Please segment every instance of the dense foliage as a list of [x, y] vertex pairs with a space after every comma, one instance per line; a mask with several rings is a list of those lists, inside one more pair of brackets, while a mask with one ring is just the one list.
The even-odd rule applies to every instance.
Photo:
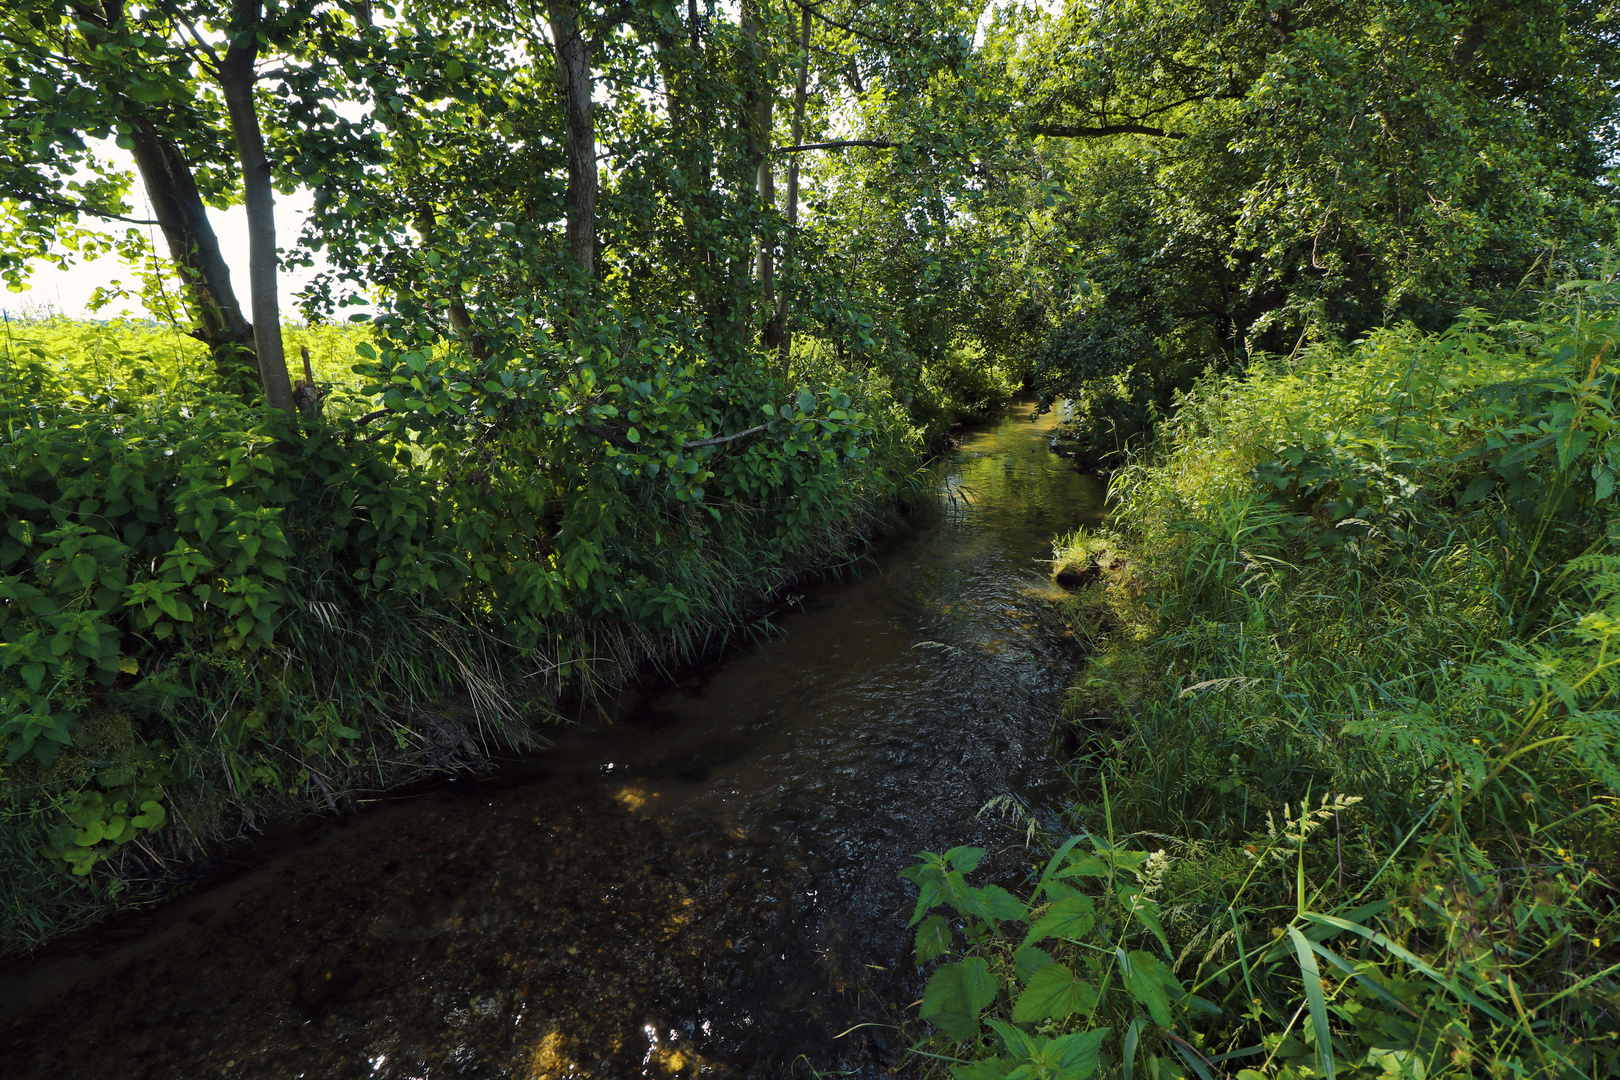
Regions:
[[1160, 430], [1155, 447], [1113, 479], [1122, 534], [1066, 537], [1058, 554], [1088, 585], [1073, 601], [1074, 620], [1097, 644], [1070, 703], [1075, 797], [1065, 823], [1082, 832], [1052, 852], [1023, 899], [967, 883], [976, 854], [951, 852], [908, 871], [919, 886], [917, 960], [966, 951], [932, 975], [921, 1012], [953, 1040], [956, 1077], [1086, 1077], [1101, 1067], [1165, 1076], [1609, 1075], [1618, 1065], [1620, 930], [1613, 879], [1620, 838], [1616, 657], [1620, 567], [1611, 551], [1620, 294], [1609, 277], [1563, 287], [1534, 320], [1494, 322], [1473, 314], [1442, 333], [1392, 328], [1349, 348], [1323, 346], [1201, 382]]
[[[981, 853], [959, 847], [914, 866], [918, 961], [935, 964], [919, 1013], [939, 1032], [918, 1048], [962, 1077], [1263, 1076], [1597, 1075], [1615, 1070], [1616, 648], [1614, 285], [1601, 246], [1614, 240], [1620, 29], [1603, 0], [1132, 0], [1068, 5], [554, 0], [525, 8], [485, 2], [19, 0], [0, 13], [0, 278], [20, 286], [30, 261], [117, 251], [135, 264], [146, 308], [172, 327], [7, 323], [0, 383], [0, 923], [8, 950], [57, 934], [240, 825], [532, 741], [562, 702], [724, 636], [795, 575], [840, 561], [959, 418], [1028, 387], [1073, 409], [1075, 436], [1116, 472], [1117, 535], [1069, 538], [1060, 554], [1086, 586], [1072, 616], [1096, 644], [1066, 725], [1076, 800], [1026, 883], [969, 883]], [[242, 204], [250, 221], [250, 303], [239, 303], [207, 211]], [[320, 266], [297, 327], [282, 325], [275, 281], [284, 260]], [[306, 232], [278, 251], [273, 203], [296, 188], [314, 193]], [[153, 217], [134, 217], [137, 174]]]
[[1616, 224], [1611, 170], [1616, 143], [1617, 26], [1607, 4], [1554, 2], [1198, 3], [1138, 0], [1124, 4], [1070, 5], [1058, 19], [1032, 26], [1013, 22], [1000, 49], [1031, 131], [1112, 137], [1037, 141], [1030, 165], [1007, 186], [1009, 224], [1023, 217], [1026, 253], [1003, 264], [1008, 302], [1039, 339], [1025, 342], [1042, 397], [1076, 400], [1086, 436], [1120, 450], [1206, 368], [1242, 367], [1255, 352], [1286, 353], [1302, 342], [1355, 338], [1377, 326], [1407, 321], [1440, 330], [1467, 306], [1520, 315], [1525, 276], [1555, 260], [1587, 273], [1592, 243], [1613, 240]]

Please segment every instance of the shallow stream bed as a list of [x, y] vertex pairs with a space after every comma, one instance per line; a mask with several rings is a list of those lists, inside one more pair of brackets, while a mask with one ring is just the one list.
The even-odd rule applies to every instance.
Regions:
[[561, 732], [555, 748], [487, 781], [459, 783], [322, 824], [237, 877], [0, 973], [0, 1074], [5, 1077], [252, 1078], [606, 1077], [884, 1075], [902, 1059], [905, 1041], [894, 1026], [921, 992], [909, 955], [910, 888], [895, 877], [917, 851], [977, 842], [994, 850], [986, 870], [1012, 881], [1024, 867], [1017, 834], [977, 815], [989, 799], [1008, 794], [1037, 808], [1058, 788], [1047, 746], [1059, 695], [1076, 660], [1047, 580], [1051, 536], [1100, 518], [1102, 487], [1047, 450], [1054, 416], [1034, 417], [1023, 401], [999, 420], [970, 429], [939, 468], [948, 498], [870, 554], [857, 578], [816, 587], [778, 622], [781, 634], [626, 702], [613, 723]]

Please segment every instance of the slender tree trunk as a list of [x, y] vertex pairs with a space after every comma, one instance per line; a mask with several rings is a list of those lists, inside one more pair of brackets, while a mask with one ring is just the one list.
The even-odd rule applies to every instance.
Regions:
[[[801, 24], [793, 112], [790, 128], [790, 146], [799, 146], [802, 142], [804, 113], [806, 106], [811, 18], [808, 7], [801, 9]], [[784, 374], [788, 372], [791, 344], [791, 333], [787, 327], [788, 283], [785, 266], [789, 259], [784, 259], [784, 274], [779, 286], [776, 319], [779, 337], [779, 359]], [[785, 209], [789, 230], [789, 245], [798, 223], [799, 156], [793, 153], [788, 168]]]
[[569, 253], [588, 279], [595, 276], [596, 232], [595, 219], [599, 185], [596, 157], [592, 95], [593, 87], [588, 41], [581, 30], [579, 5], [573, 0], [550, 0], [548, 7], [557, 69], [565, 115], [567, 164], [568, 168], [566, 240]]
[[248, 219], [250, 287], [255, 348], [260, 376], [270, 406], [293, 415], [296, 410], [282, 342], [277, 284], [279, 258], [276, 245], [271, 175], [253, 95], [258, 44], [255, 32], [261, 20], [260, 0], [233, 0], [233, 29], [236, 34], [219, 68], [219, 77], [243, 174], [245, 207]]
[[[763, 214], [775, 209], [774, 175], [769, 156], [772, 128], [772, 104], [758, 0], [743, 0], [741, 12], [747, 72], [744, 80], [743, 123], [746, 134], [746, 152], [755, 173], [757, 205]], [[775, 316], [773, 237], [769, 225], [762, 223], [754, 256], [754, 276], [762, 291], [766, 316], [762, 331], [762, 343], [771, 350], [778, 345], [778, 326]], [[751, 328], [745, 323], [741, 329], [746, 343]]]

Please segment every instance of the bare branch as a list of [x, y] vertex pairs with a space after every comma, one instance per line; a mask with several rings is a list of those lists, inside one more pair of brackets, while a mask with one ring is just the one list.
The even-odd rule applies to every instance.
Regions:
[[906, 44], [857, 29], [851, 25], [839, 22], [818, 10], [812, 5], [801, 0], [792, 0], [796, 5], [824, 23], [853, 36], [892, 48], [907, 48]]
[[762, 424], [728, 436], [703, 439], [685, 443], [682, 447], [682, 451], [698, 448], [726, 444], [760, 433], [768, 428], [770, 424]]
[[16, 197], [23, 201], [41, 204], [61, 209], [136, 225], [153, 225], [163, 227], [175, 227], [171, 223], [159, 220], [134, 218], [105, 211], [84, 204], [45, 195], [21, 195]]
[[883, 140], [839, 140], [835, 141], [774, 148], [768, 152], [774, 154], [841, 149], [851, 147], [885, 148], [892, 149], [902, 147], [904, 144]]
[[1031, 134], [1063, 138], [1088, 138], [1103, 137], [1121, 134], [1137, 134], [1178, 140], [1186, 138], [1187, 133], [1134, 123], [1123, 123], [1093, 126], [1049, 124], [1034, 125], [1029, 129]]

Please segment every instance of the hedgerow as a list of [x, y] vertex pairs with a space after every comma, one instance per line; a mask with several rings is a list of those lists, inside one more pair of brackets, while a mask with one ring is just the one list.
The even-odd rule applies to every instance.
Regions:
[[536, 743], [564, 698], [588, 697], [631, 676], [648, 660], [677, 660], [721, 640], [793, 576], [837, 563], [915, 476], [904, 413], [870, 390], [855, 400], [825, 367], [787, 385], [772, 364], [714, 362], [659, 327], [595, 317], [588, 340], [530, 340], [530, 350], [486, 365], [476, 388], [446, 352], [374, 334], [352, 335], [348, 386], [326, 385], [325, 408], [294, 419], [208, 390], [208, 373], [149, 359], [99, 368], [85, 352], [53, 353], [49, 336], [18, 327], [0, 375], [0, 922], [8, 948], [27, 947], [156, 884], [224, 835], [308, 808], [339, 809], [347, 795]]

